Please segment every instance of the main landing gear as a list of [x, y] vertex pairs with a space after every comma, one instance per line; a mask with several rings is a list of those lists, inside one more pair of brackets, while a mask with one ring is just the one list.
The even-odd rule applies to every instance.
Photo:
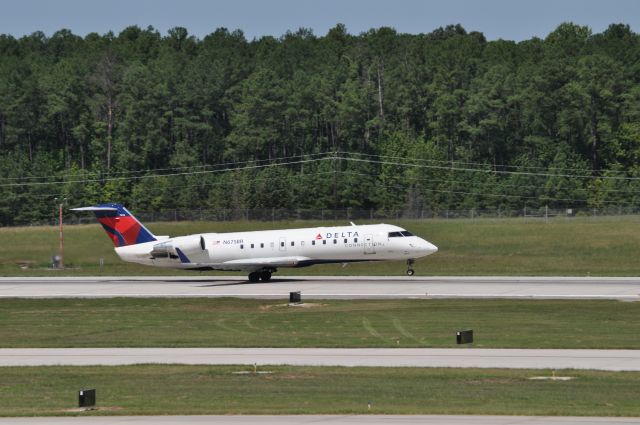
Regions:
[[257, 272], [253, 272], [249, 273], [248, 278], [250, 282], [255, 283], [261, 280], [265, 282], [269, 281], [270, 280], [272, 275], [272, 271], [268, 270], [262, 270], [264, 271]]
[[408, 259], [407, 262], [407, 268], [406, 272], [407, 276], [413, 276], [415, 272], [411, 266], [414, 264], [415, 260], [413, 259]]

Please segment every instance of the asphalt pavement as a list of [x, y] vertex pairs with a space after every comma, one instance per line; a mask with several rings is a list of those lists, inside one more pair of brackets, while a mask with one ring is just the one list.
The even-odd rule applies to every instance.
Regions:
[[0, 366], [38, 366], [61, 365], [86, 366], [91, 365], [169, 364], [236, 365], [283, 365], [306, 366], [430, 367], [490, 368], [557, 369], [586, 369], [616, 371], [640, 371], [640, 350], [503, 349], [461, 348], [363, 348], [354, 349], [336, 348], [26, 348], [0, 349]]
[[0, 297], [53, 298], [164, 297], [229, 297], [287, 299], [290, 292], [300, 291], [304, 299], [384, 299], [417, 298], [494, 298], [517, 299], [614, 299], [628, 301], [640, 301], [640, 278], [592, 277], [479, 277], [333, 276], [275, 276], [272, 281], [265, 283], [248, 283], [244, 276], [217, 276], [196, 275], [185, 277], [52, 277], [24, 278], [8, 277], [0, 278]]

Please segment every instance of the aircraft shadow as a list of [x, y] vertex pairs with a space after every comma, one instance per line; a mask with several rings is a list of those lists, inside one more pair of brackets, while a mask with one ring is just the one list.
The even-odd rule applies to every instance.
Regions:
[[[155, 284], [160, 283], [164, 283], [168, 284], [175, 283], [206, 283], [202, 285], [197, 285], [198, 287], [219, 286], [249, 285], [247, 284], [255, 285], [259, 285], [266, 282], [250, 282], [247, 280], [235, 280], [231, 281], [222, 279], [213, 279], [207, 280], [197, 279], [188, 279], [188, 278], [177, 280], [164, 280], [160, 278], [158, 280], [152, 281], [145, 279], [126, 279], [126, 282], [135, 282]], [[305, 281], [305, 279], [293, 278], [272, 278], [268, 283], [288, 283], [292, 282]], [[102, 282], [124, 283], [123, 281], [107, 280]], [[208, 282], [213, 282], [210, 284], [205, 284]]]
[[272, 279], [267, 282], [251, 282], [247, 281], [233, 282], [226, 282], [216, 283], [201, 285], [197, 285], [197, 287], [211, 287], [224, 286], [247, 285], [259, 285], [267, 283], [270, 284], [280, 284], [296, 282], [304, 281], [304, 279], [299, 279], [293, 278], [289, 279], [285, 278], [280, 278], [278, 279]]

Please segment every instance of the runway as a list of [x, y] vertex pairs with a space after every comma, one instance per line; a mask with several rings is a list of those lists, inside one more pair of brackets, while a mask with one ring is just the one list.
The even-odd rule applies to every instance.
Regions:
[[[215, 276], [198, 275], [191, 277], [110, 277], [0, 278], [0, 298], [100, 298], [123, 297], [227, 297], [288, 299], [289, 292], [301, 290], [303, 299], [497, 298], [516, 299], [607, 299], [629, 301], [640, 301], [640, 278], [548, 277], [349, 277], [282, 276], [268, 283], [248, 284], [243, 276]], [[462, 348], [454, 349], [369, 349], [177, 348], [77, 348], [73, 349], [0, 349], [0, 366], [73, 365], [118, 365], [148, 363], [235, 365], [366, 366], [561, 369], [588, 369], [612, 371], [640, 371], [640, 350], [543, 350]], [[588, 423], [609, 425], [620, 424], [640, 424], [640, 418], [485, 416], [358, 415], [226, 416], [111, 416], [36, 418], [0, 418], [0, 425], [44, 424], [67, 425], [140, 425], [161, 424], [165, 425], [219, 423], [242, 425], [270, 424], [303, 425], [314, 423], [339, 424], [442, 424], [451, 425], [474, 424], [527, 424], [574, 425]]]
[[301, 291], [303, 299], [371, 299], [431, 298], [495, 298], [518, 299], [613, 299], [629, 301], [640, 301], [640, 278], [590, 277], [437, 277], [323, 276], [291, 276], [275, 277], [271, 282], [249, 284], [243, 276], [217, 276], [195, 275], [191, 277], [41, 277], [34, 278], [8, 277], [0, 278], [0, 298], [14, 297], [35, 298], [98, 298], [121, 297], [228, 297], [288, 299], [289, 292]]
[[502, 349], [481, 349], [475, 348], [441, 349], [422, 348], [406, 349], [371, 348], [355, 349], [331, 348], [57, 348], [0, 349], [0, 366], [41, 366], [62, 365], [79, 366], [102, 365], [162, 364], [215, 365], [267, 365], [371, 367], [435, 367], [545, 369], [585, 369], [615, 371], [640, 371], [640, 350]]
[[[332, 299], [467, 298], [546, 299], [608, 299], [630, 301], [640, 301], [640, 278], [542, 277], [303, 277], [280, 277], [271, 282], [250, 284], [242, 277], [200, 275], [191, 277], [112, 277], [0, 278], [0, 298], [99, 298], [122, 297], [230, 297], [288, 299], [289, 292], [301, 291], [303, 299]], [[118, 365], [143, 363], [276, 365], [281, 364], [313, 366], [456, 367], [560, 369], [566, 368], [640, 371], [640, 350], [506, 350], [461, 348], [457, 349], [352, 349], [196, 348], [85, 348], [81, 349], [0, 349], [0, 366], [57, 365]]]
[[640, 418], [602, 417], [560, 417], [538, 416], [505, 416], [443, 415], [277, 415], [273, 416], [259, 415], [245, 415], [239, 416], [223, 415], [205, 416], [94, 416], [90, 417], [0, 418], [0, 425], [50, 424], [58, 425], [171, 425], [194, 424], [268, 425], [272, 424], [295, 425], [321, 424], [334, 425], [362, 425], [395, 424], [412, 425], [416, 424], [433, 425], [465, 425], [469, 424], [482, 425], [573, 425], [594, 424], [603, 425], [640, 424]]

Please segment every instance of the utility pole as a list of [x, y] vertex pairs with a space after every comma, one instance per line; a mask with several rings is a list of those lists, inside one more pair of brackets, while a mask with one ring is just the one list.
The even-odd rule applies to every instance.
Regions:
[[[59, 210], [59, 251], [60, 259], [59, 268], [64, 268], [64, 249], [63, 226], [63, 208], [66, 198], [62, 198], [58, 204]], [[58, 197], [54, 199], [58, 202]]]
[[60, 263], [60, 268], [64, 268], [64, 249], [63, 226], [63, 205], [61, 202], [59, 205], [59, 241]]
[[337, 151], [333, 153], [335, 154], [334, 161], [334, 176], [333, 183], [334, 205], [334, 209], [333, 220], [337, 219], [339, 199], [338, 198], [338, 173], [340, 170], [340, 163]]

